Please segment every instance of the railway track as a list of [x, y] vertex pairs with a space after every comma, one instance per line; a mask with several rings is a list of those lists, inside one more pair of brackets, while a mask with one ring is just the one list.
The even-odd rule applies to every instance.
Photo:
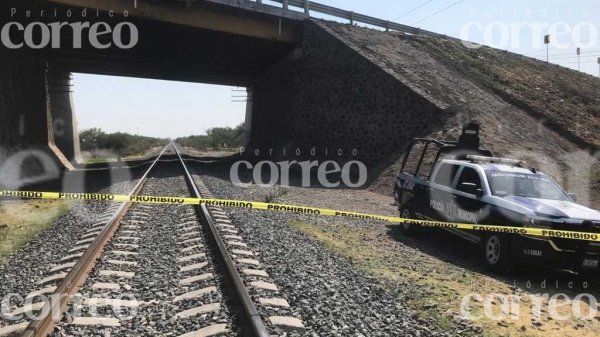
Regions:
[[[11, 308], [0, 328], [0, 336], [175, 336], [194, 337], [219, 335], [234, 336], [267, 336], [302, 333], [304, 327], [260, 263], [255, 253], [249, 249], [239, 231], [220, 206], [150, 205], [125, 203], [111, 206], [95, 220], [65, 256], [42, 272], [44, 277], [37, 282], [39, 287], [24, 296], [25, 302]], [[155, 158], [129, 195], [157, 195], [213, 197], [198, 178], [192, 175], [175, 144], [170, 144]]]

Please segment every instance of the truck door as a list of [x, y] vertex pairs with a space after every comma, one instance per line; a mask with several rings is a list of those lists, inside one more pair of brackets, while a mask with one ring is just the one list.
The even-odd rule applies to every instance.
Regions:
[[475, 168], [464, 166], [459, 174], [452, 197], [455, 201], [457, 208], [455, 222], [474, 223], [482, 223], [482, 219], [485, 215], [485, 209], [486, 205], [481, 199], [484, 193], [482, 182], [479, 172]]
[[453, 193], [452, 187], [456, 177], [456, 175], [460, 167], [459, 165], [447, 163], [441, 163], [434, 175], [429, 192], [429, 201], [428, 205], [424, 205], [426, 208], [425, 216], [431, 219], [445, 221], [453, 221], [449, 206], [453, 202], [452, 191]]

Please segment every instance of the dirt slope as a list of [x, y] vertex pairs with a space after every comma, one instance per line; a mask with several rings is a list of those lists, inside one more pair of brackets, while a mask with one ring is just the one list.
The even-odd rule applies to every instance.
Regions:
[[533, 59], [487, 47], [476, 49], [465, 48], [463, 44], [457, 41], [446, 39], [425, 38], [417, 40], [434, 57], [490, 90], [509, 102], [541, 120], [549, 127], [582, 147], [598, 150], [600, 143], [600, 86], [600, 78], [566, 68]]
[[[444, 109], [440, 117], [445, 126], [437, 132], [421, 136], [442, 139], [455, 139], [465, 121], [478, 121], [482, 126], [484, 146], [493, 151], [495, 155], [514, 157], [528, 160], [529, 164], [551, 175], [570, 191], [577, 193], [581, 203], [600, 208], [598, 162], [590, 153], [598, 154], [600, 117], [600, 80], [584, 74], [488, 48], [469, 49], [457, 42], [445, 39], [425, 37], [410, 37], [398, 32], [386, 32], [329, 22], [318, 22], [322, 27], [416, 92]], [[396, 163], [383, 170], [378, 180], [370, 188], [389, 195], [403, 149], [389, 160]]]

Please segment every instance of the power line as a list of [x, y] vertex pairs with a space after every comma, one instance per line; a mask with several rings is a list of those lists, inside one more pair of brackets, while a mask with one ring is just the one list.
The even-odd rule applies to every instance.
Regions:
[[[551, 59], [562, 59], [577, 58], [578, 56], [578, 55], [572, 55], [570, 56], [557, 56], [559, 57], [550, 56]], [[600, 56], [600, 54], [593, 54], [583, 55], [584, 54], [580, 55], [579, 56], [581, 58], [598, 57]]]
[[394, 22], [401, 18], [405, 17], [406, 15], [410, 14], [428, 4], [436, 0], [429, 0], [427, 1], [415, 8], [407, 12], [392, 20], [390, 21], [394, 21]]
[[[575, 56], [577, 55], [573, 55], [575, 51], [571, 51], [573, 52], [569, 52], [553, 54], [550, 56], [552, 57], [567, 55]], [[582, 56], [586, 53], [595, 53], [600, 52], [600, 50], [595, 49], [587, 50], [583, 49], [581, 50]], [[533, 57], [542, 56], [546, 56], [544, 55], [533, 55]]]
[[591, 41], [593, 40], [600, 39], [600, 36], [598, 36], [594, 38], [588, 38], [590, 39], [581, 40], [573, 43], [578, 43]]
[[[522, 55], [526, 55], [534, 53], [542, 52], [546, 52], [546, 47], [543, 47], [543, 49], [541, 48], [536, 49], [526, 52], [522, 53]], [[554, 46], [550, 46], [550, 48], [555, 48]]]
[[[594, 60], [589, 60], [585, 61], [581, 61], [580, 63], [582, 64], [587, 63], [585, 64], [590, 63], [595, 63], [598, 61]], [[576, 64], [580, 62], [575, 61], [571, 61], [569, 62], [561, 62], [557, 64]]]
[[[600, 57], [600, 54], [596, 54], [592, 53], [593, 54], [569, 55], [558, 56], [554, 55], [550, 55], [550, 59], [554, 60], [555, 59], [567, 59], [580, 57], [580, 58], [599, 57]], [[537, 55], [532, 58], [540, 59], [538, 58], [544, 57], [545, 59], [545, 55]]]
[[[576, 61], [564, 60], [557, 60], [550, 58], [550, 63], [559, 64], [576, 64], [580, 62], [581, 63], [589, 63], [593, 62], [595, 63], [597, 62], [596, 59], [592, 59]], [[544, 59], [535, 58], [535, 60], [542, 61], [545, 63], [546, 60]], [[599, 56], [594, 56], [594, 58], [598, 57]]]
[[[527, 55], [533, 53], [545, 51], [546, 48], [545, 47], [541, 48], [538, 48], [521, 54], [523, 55]], [[570, 45], [574, 45], [578, 43], [591, 41], [593, 40], [600, 39], [600, 36], [596, 36], [598, 37], [577, 41], [572, 42]], [[549, 47], [551, 48], [555, 48], [557, 47], [551, 46]]]
[[424, 17], [417, 21], [411, 24], [413, 26], [425, 20], [442, 12], [446, 10], [455, 6], [464, 1], [465, 0], [460, 0], [435, 12], [425, 17]]

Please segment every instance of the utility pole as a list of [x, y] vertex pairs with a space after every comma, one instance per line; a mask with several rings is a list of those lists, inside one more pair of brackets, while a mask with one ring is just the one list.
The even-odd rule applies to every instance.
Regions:
[[580, 66], [580, 55], [581, 51], [579, 46], [577, 49], [578, 63], [578, 71], [581, 71]]
[[544, 38], [544, 44], [546, 44], [547, 50], [547, 56], [546, 60], [548, 64], [549, 61], [549, 49], [550, 39], [550, 35], [545, 35]]

